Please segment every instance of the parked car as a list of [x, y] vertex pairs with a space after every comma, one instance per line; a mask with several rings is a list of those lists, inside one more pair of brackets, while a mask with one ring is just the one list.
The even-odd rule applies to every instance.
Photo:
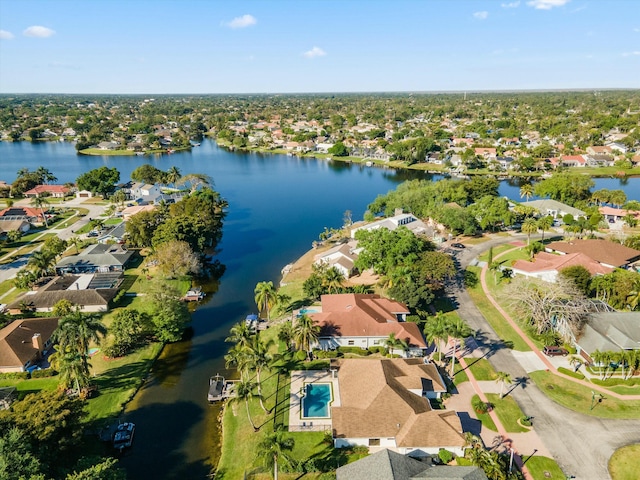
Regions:
[[464, 245], [460, 243], [453, 243], [450, 245], [454, 248], [462, 249], [466, 248], [465, 245]]
[[553, 346], [545, 346], [543, 350], [543, 353], [548, 356], [565, 356], [568, 354], [567, 350], [561, 347]]
[[87, 236], [90, 237], [95, 237], [99, 236], [99, 233], [96, 231], [92, 231], [88, 232]]

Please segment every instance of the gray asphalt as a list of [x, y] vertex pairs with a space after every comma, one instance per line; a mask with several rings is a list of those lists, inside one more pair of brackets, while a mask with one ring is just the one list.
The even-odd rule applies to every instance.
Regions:
[[[607, 467], [608, 461], [615, 450], [627, 444], [640, 442], [640, 420], [613, 420], [596, 418], [577, 413], [557, 404], [544, 395], [531, 380], [522, 382], [510, 393], [526, 415], [532, 416], [535, 430], [545, 445], [551, 452], [564, 473], [583, 480], [601, 480], [610, 478]], [[527, 374], [508, 349], [503, 346], [501, 341], [472, 301], [464, 288], [459, 283], [450, 290], [450, 296], [458, 305], [458, 313], [477, 333], [477, 342], [489, 361], [496, 370], [509, 373], [512, 379], [528, 379]], [[519, 239], [526, 239], [526, 236], [515, 236], [510, 238], [500, 237], [476, 246], [471, 246], [455, 254], [461, 272], [478, 255], [493, 246]], [[529, 452], [520, 452], [526, 456]]]

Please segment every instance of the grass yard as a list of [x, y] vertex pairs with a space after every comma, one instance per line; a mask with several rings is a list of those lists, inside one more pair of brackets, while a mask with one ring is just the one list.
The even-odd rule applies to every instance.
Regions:
[[[484, 427], [494, 432], [497, 432], [497, 428], [494, 422], [489, 413], [481, 413], [475, 412], [476, 415], [481, 422]], [[472, 406], [475, 401], [479, 401], [479, 397], [477, 394], [472, 397], [471, 404]], [[473, 409], [473, 406], [470, 407]]]
[[458, 385], [469, 380], [468, 376], [466, 372], [462, 367], [458, 361], [455, 365], [454, 370], [454, 374], [453, 378], [455, 386], [456, 385]]
[[627, 400], [623, 401], [612, 398], [605, 397], [601, 402], [597, 402], [597, 396], [592, 410], [592, 396], [590, 388], [562, 378], [545, 371], [530, 372], [529, 376], [546, 395], [557, 403], [572, 410], [591, 416], [604, 418], [633, 419], [640, 418], [640, 400]]
[[556, 480], [566, 480], [566, 476], [562, 471], [556, 462], [552, 458], [540, 456], [527, 457], [526, 454], [523, 459], [527, 463], [525, 464], [534, 480], [545, 480], [549, 479]]
[[110, 218], [106, 220], [105, 219], [104, 225], [107, 226], [119, 225], [123, 220], [120, 218]]
[[639, 468], [638, 464], [640, 457], [640, 444], [633, 444], [621, 448], [615, 451], [609, 461], [608, 467], [612, 480], [637, 480]]
[[23, 399], [28, 394], [37, 392], [41, 390], [45, 390], [52, 391], [56, 389], [58, 385], [58, 379], [57, 375], [52, 377], [40, 378], [24, 380], [18, 380], [0, 379], [0, 387], [16, 387], [19, 399]]
[[516, 421], [525, 415], [512, 397], [508, 396], [501, 399], [499, 394], [493, 394], [487, 393], [486, 396], [489, 402], [494, 405], [494, 410], [507, 432], [512, 432], [516, 433], [521, 432], [529, 432], [527, 428], [520, 426]]
[[464, 359], [475, 378], [479, 381], [494, 381], [497, 377], [496, 372], [487, 360], [483, 358], [478, 359], [472, 357], [468, 357]]
[[[486, 297], [483, 291], [479, 281], [476, 286], [467, 290], [474, 303], [478, 308], [490, 324], [498, 336], [504, 341], [511, 345], [513, 349], [520, 351], [529, 351], [531, 350], [527, 344], [515, 331], [489, 301]], [[468, 267], [468, 271], [475, 273], [479, 280], [481, 269], [478, 267]]]

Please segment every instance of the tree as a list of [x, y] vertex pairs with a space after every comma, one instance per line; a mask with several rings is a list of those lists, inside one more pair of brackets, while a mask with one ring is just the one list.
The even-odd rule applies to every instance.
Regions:
[[44, 242], [42, 249], [48, 251], [57, 258], [67, 249], [67, 241], [61, 239], [57, 236], [53, 236], [46, 239]]
[[144, 183], [153, 185], [157, 183], [162, 183], [165, 176], [165, 172], [149, 164], [144, 164], [133, 170], [130, 176], [132, 180]]
[[185, 328], [190, 319], [189, 311], [185, 303], [180, 301], [179, 296], [179, 292], [172, 286], [163, 282], [158, 282], [151, 288], [152, 310], [151, 318], [154, 330], [154, 334], [158, 340], [164, 343], [170, 343], [179, 341], [182, 337]]
[[584, 295], [588, 296], [591, 290], [590, 286], [591, 278], [591, 273], [583, 265], [576, 265], [564, 268], [559, 271], [559, 275], [564, 278], [573, 283]]
[[264, 466], [269, 469], [273, 469], [273, 476], [274, 480], [278, 480], [278, 462], [290, 464], [292, 460], [288, 453], [292, 451], [295, 443], [293, 438], [286, 438], [283, 429], [279, 428], [275, 431], [267, 435], [258, 445], [258, 457], [261, 458]]
[[146, 314], [133, 309], [126, 308], [117, 311], [113, 318], [109, 331], [112, 337], [112, 345], [113, 353], [117, 353], [118, 357], [126, 354], [140, 342], [144, 337], [144, 335], [152, 330], [151, 320]]
[[396, 337], [394, 332], [392, 332], [385, 341], [385, 346], [388, 350], [390, 354], [393, 354], [395, 350], [400, 350], [404, 355], [409, 349], [409, 345], [406, 340]]
[[120, 179], [120, 172], [115, 168], [110, 168], [103, 166], [93, 170], [91, 170], [81, 175], [76, 179], [76, 183], [79, 190], [87, 190], [95, 194], [99, 194], [105, 197], [114, 191], [117, 183]]
[[525, 184], [523, 184], [520, 188], [519, 192], [521, 198], [526, 198], [527, 203], [532, 195], [533, 197], [533, 186], [529, 183]]
[[180, 171], [178, 167], [174, 166], [171, 166], [166, 173], [165, 179], [167, 183], [174, 185], [180, 180], [182, 176]]
[[532, 233], [537, 233], [538, 229], [538, 224], [537, 222], [534, 218], [530, 217], [524, 220], [521, 228], [522, 232], [527, 234], [527, 245], [531, 244], [530, 243], [530, 237]]
[[534, 188], [534, 193], [540, 197], [549, 197], [555, 200], [572, 205], [579, 201], [586, 201], [591, 198], [591, 193], [590, 189], [594, 186], [593, 180], [587, 176], [575, 173], [556, 173], [551, 177], [543, 180], [536, 184]]
[[225, 340], [225, 342], [230, 342], [235, 344], [243, 348], [248, 347], [251, 341], [252, 333], [247, 323], [243, 321], [235, 324], [230, 330], [230, 334]]
[[256, 383], [249, 380], [240, 380], [235, 386], [236, 396], [231, 398], [231, 402], [237, 402], [244, 401], [246, 407], [246, 411], [249, 421], [255, 432], [256, 432], [260, 429], [255, 425], [250, 413], [249, 406], [249, 400], [253, 399], [256, 396], [254, 392], [256, 385]]
[[539, 218], [537, 222], [537, 228], [542, 231], [542, 240], [540, 241], [544, 242], [544, 237], [545, 231], [549, 231], [552, 226], [554, 221], [552, 216], [544, 216], [540, 218]]
[[55, 260], [55, 256], [51, 253], [45, 250], [40, 250], [32, 253], [27, 263], [27, 267], [31, 269], [36, 275], [39, 278], [48, 274], [52, 271], [54, 264]]
[[332, 267], [325, 270], [323, 278], [323, 283], [328, 293], [338, 293], [342, 289], [344, 281], [344, 276], [336, 267]]
[[464, 339], [472, 335], [473, 333], [472, 329], [459, 317], [449, 323], [447, 330], [450, 337], [452, 337], [454, 341], [454, 348], [452, 356], [452, 360], [450, 376], [453, 377], [454, 373], [457, 345], [459, 339], [464, 345]]
[[43, 467], [38, 457], [34, 454], [30, 439], [20, 428], [13, 426], [3, 430], [0, 434], [0, 478], [7, 480], [21, 480], [25, 479], [38, 480], [44, 480]]
[[92, 458], [81, 458], [73, 472], [68, 474], [65, 478], [65, 480], [126, 480], [126, 473], [123, 469], [117, 468], [118, 460], [114, 458], [106, 458], [102, 459], [96, 463], [91, 462]]
[[246, 350], [247, 362], [249, 368], [255, 369], [257, 382], [258, 394], [261, 407], [266, 414], [271, 412], [264, 406], [261, 387], [261, 373], [264, 368], [268, 368], [273, 360], [272, 356], [269, 352], [270, 343], [263, 342], [258, 335], [255, 335]]
[[315, 325], [313, 319], [307, 315], [305, 313], [296, 319], [293, 329], [293, 338], [299, 350], [306, 351], [311, 359], [311, 348], [313, 344], [317, 343], [319, 337], [320, 329], [319, 325]]
[[344, 144], [344, 143], [340, 142], [336, 142], [332, 147], [328, 149], [328, 153], [335, 156], [340, 157], [348, 156], [349, 154], [348, 150]]
[[443, 345], [448, 337], [448, 320], [442, 312], [438, 312], [433, 318], [428, 319], [425, 325], [424, 330], [428, 344], [434, 343], [438, 351], [442, 353], [443, 351]]
[[258, 308], [261, 312], [266, 310], [267, 314], [267, 320], [270, 320], [270, 310], [275, 303], [277, 297], [277, 293], [275, 289], [272, 280], [268, 282], [264, 281], [257, 284], [254, 290], [254, 299]]
[[48, 221], [45, 212], [45, 206], [49, 206], [50, 202], [44, 197], [40, 196], [36, 196], [31, 199], [30, 203], [34, 208], [38, 208], [41, 210], [41, 214], [46, 227], [48, 228]]
[[77, 306], [70, 301], [66, 299], [60, 299], [53, 307], [52, 312], [53, 316], [60, 317], [64, 317], [72, 313], [77, 307]]
[[125, 192], [122, 190], [116, 190], [111, 197], [111, 200], [114, 204], [118, 205], [123, 206], [126, 200], [127, 200], [127, 196]]
[[511, 384], [512, 380], [510, 374], [502, 371], [500, 371], [496, 373], [497, 378], [495, 379], [496, 383], [501, 382], [500, 398], [504, 398], [504, 392], [503, 394], [505, 384]]
[[55, 365], [55, 369], [59, 372], [60, 382], [65, 390], [74, 387], [77, 395], [80, 395], [81, 390], [89, 386], [90, 380], [90, 364], [84, 356], [71, 349], [66, 349], [55, 353], [55, 359], [52, 359], [52, 364]]
[[157, 263], [158, 268], [162, 275], [169, 279], [179, 278], [191, 274], [199, 274], [202, 270], [202, 265], [199, 256], [194, 253], [190, 245], [186, 242], [178, 240], [173, 240], [161, 244], [157, 246], [152, 257]]
[[507, 226], [513, 224], [514, 218], [514, 214], [509, 208], [509, 203], [505, 198], [490, 196], [485, 196], [469, 207], [475, 216], [480, 226], [484, 229], [496, 230], [498, 226], [502, 225]]

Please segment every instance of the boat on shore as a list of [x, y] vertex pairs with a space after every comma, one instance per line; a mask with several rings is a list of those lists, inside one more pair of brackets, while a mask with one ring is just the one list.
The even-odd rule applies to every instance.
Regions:
[[182, 301], [190, 302], [195, 301], [199, 301], [203, 299], [206, 295], [206, 293], [202, 291], [201, 287], [194, 287], [190, 289], [186, 292], [186, 294], [182, 297]]
[[130, 422], [118, 425], [113, 435], [112, 443], [113, 447], [121, 453], [127, 448], [131, 447], [133, 441], [135, 430], [135, 424]]
[[235, 396], [235, 381], [226, 381], [224, 377], [218, 374], [217, 374], [209, 378], [209, 389], [207, 397], [209, 403], [212, 403], [224, 400]]

